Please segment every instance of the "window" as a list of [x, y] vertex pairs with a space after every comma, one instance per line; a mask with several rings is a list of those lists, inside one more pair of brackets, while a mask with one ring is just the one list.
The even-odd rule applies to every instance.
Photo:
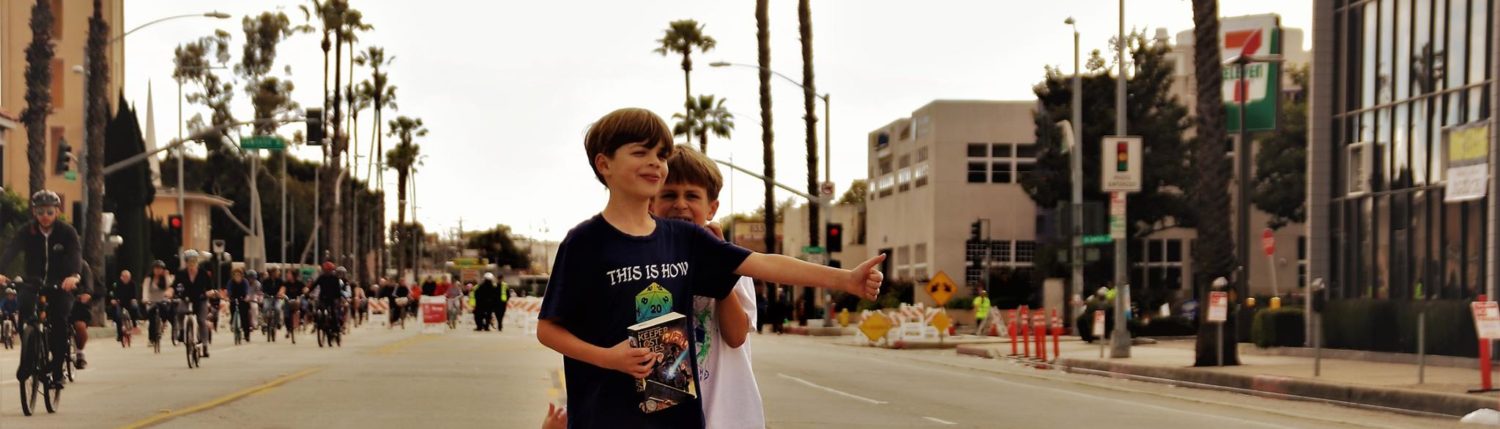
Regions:
[[916, 155], [916, 162], [920, 163], [928, 160], [928, 148], [922, 147], [917, 150]]
[[1008, 158], [1013, 156], [1012, 147], [1010, 144], [1002, 143], [992, 144], [991, 157], [998, 158]]
[[1015, 262], [1020, 263], [1030, 263], [1034, 262], [1036, 247], [1036, 243], [1032, 241], [1017, 241], [1015, 244]]
[[63, 4], [63, 0], [51, 0], [51, 7], [54, 20], [52, 31], [52, 38], [56, 41], [60, 41], [64, 32], [63, 24], [64, 22], [63, 18], [64, 14]]
[[59, 110], [65, 107], [66, 95], [64, 91], [64, 77], [66, 76], [63, 59], [59, 58], [53, 58], [51, 66], [51, 106], [54, 111]]
[[1022, 144], [1017, 144], [1015, 148], [1016, 152], [1015, 156], [1018, 158], [1036, 158], [1036, 145], [1032, 143], [1020, 143]]
[[977, 157], [988, 157], [987, 148], [985, 144], [970, 143], [967, 147], [967, 156], [972, 158]]
[[898, 192], [904, 192], [910, 189], [910, 183], [912, 179], [912, 172], [910, 168], [901, 168], [897, 174], [897, 180]]
[[1011, 183], [1012, 175], [1011, 162], [995, 162], [991, 164], [991, 183]]
[[919, 188], [928, 184], [929, 164], [923, 161], [913, 168], [914, 187]]
[[1176, 290], [1181, 288], [1183, 284], [1183, 241], [1178, 239], [1153, 239], [1144, 241], [1144, 261], [1140, 260], [1133, 256], [1132, 267], [1132, 281], [1142, 285], [1147, 289], [1158, 290]]
[[1016, 168], [1016, 173], [1015, 182], [1020, 183], [1023, 178], [1031, 173], [1035, 168], [1035, 162], [1018, 162], [1015, 164]]
[[982, 162], [968, 162], [968, 183], [986, 183], [986, 176], [987, 174], [986, 163]]

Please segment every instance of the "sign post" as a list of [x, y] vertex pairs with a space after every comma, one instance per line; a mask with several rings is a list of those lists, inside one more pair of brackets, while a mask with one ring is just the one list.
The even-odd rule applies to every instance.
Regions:
[[1228, 293], [1224, 291], [1215, 291], [1210, 293], [1209, 302], [1209, 311], [1207, 317], [1207, 321], [1211, 323], [1215, 323], [1217, 331], [1216, 346], [1217, 366], [1223, 366], [1223, 353], [1224, 323], [1227, 319], [1228, 299]]
[[1479, 343], [1479, 352], [1481, 383], [1481, 389], [1468, 391], [1472, 393], [1477, 393], [1493, 391], [1491, 372], [1492, 365], [1491, 360], [1491, 342], [1496, 339], [1500, 339], [1500, 303], [1493, 301], [1488, 301], [1486, 295], [1479, 295], [1478, 301], [1470, 303]]
[[1103, 338], [1105, 334], [1105, 312], [1102, 310], [1096, 310], [1094, 313], [1092, 328], [1092, 333], [1098, 342], [1099, 343], [1100, 359], [1105, 358], [1105, 342]]

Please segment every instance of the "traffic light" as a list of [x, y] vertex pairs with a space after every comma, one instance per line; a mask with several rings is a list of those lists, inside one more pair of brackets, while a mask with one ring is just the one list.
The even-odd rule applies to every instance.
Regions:
[[970, 240], [976, 242], [980, 240], [981, 236], [982, 225], [981, 221], [977, 220], [971, 224], [971, 233]]
[[57, 148], [58, 151], [55, 160], [55, 174], [61, 175], [70, 171], [75, 160], [71, 145], [64, 139], [59, 141]]
[[1129, 169], [1129, 144], [1125, 141], [1120, 141], [1116, 143], [1117, 148], [1116, 165], [1116, 172], [1127, 172]]
[[842, 252], [842, 245], [843, 241], [842, 236], [842, 225], [837, 223], [827, 223], [826, 246], [828, 253]]
[[179, 246], [183, 241], [183, 217], [180, 215], [168, 215], [167, 223], [169, 235]]
[[305, 120], [307, 127], [306, 136], [308, 145], [321, 145], [326, 137], [324, 123], [323, 108], [307, 108], [305, 111]]

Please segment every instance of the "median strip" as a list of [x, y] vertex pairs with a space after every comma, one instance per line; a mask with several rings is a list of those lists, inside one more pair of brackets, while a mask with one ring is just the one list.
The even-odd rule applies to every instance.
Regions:
[[180, 417], [211, 409], [282, 385], [289, 382], [312, 374], [322, 370], [322, 367], [306, 369], [289, 375], [284, 376], [260, 385], [226, 395], [211, 401], [180, 410], [173, 411], [169, 410], [121, 427], [121, 429], [138, 429], [153, 426]]

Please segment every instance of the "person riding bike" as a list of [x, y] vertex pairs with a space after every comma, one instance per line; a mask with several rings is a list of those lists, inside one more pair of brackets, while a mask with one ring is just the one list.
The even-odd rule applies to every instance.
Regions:
[[323, 272], [314, 281], [313, 288], [316, 292], [317, 308], [323, 310], [327, 310], [332, 317], [329, 322], [334, 324], [333, 329], [337, 332], [341, 332], [342, 328], [339, 302], [346, 297], [345, 292], [345, 284], [339, 277], [332, 262], [324, 262], [322, 266]]
[[289, 269], [283, 272], [283, 278], [278, 294], [285, 301], [284, 325], [287, 329], [287, 336], [290, 337], [292, 328], [299, 325], [294, 323], [302, 317], [302, 312], [306, 308], [305, 299], [306, 288], [297, 277], [295, 271]]
[[[272, 268], [265, 274], [264, 279], [260, 281], [261, 293], [263, 298], [262, 309], [263, 316], [269, 316], [283, 314], [283, 298], [281, 294], [282, 281], [280, 277], [280, 273], [278, 269]], [[262, 323], [270, 323], [274, 325], [273, 321], [263, 317], [260, 321]]]
[[141, 312], [139, 305], [139, 286], [133, 282], [132, 273], [128, 270], [121, 270], [119, 279], [109, 289], [109, 302], [113, 310], [111, 317], [117, 323], [117, 341], [125, 341], [134, 325], [134, 321], [140, 319]]
[[201, 269], [198, 252], [190, 249], [184, 252], [185, 266], [175, 277], [173, 285], [176, 295], [182, 297], [190, 306], [189, 311], [197, 315], [198, 321], [199, 342], [203, 347], [203, 357], [209, 357], [207, 344], [211, 343], [212, 335], [212, 325], [209, 317], [211, 310], [209, 304], [208, 293], [215, 289], [210, 273]]
[[405, 303], [409, 300], [410, 292], [409, 288], [403, 283], [399, 282], [393, 282], [382, 287], [382, 298], [387, 299], [388, 311], [388, 328], [394, 327], [396, 323], [400, 322], [405, 312]]
[[[68, 321], [76, 297], [88, 297], [91, 291], [80, 283], [82, 260], [78, 233], [70, 224], [56, 221], [61, 212], [61, 198], [54, 192], [42, 189], [31, 196], [32, 221], [18, 229], [0, 257], [0, 267], [9, 267], [19, 252], [25, 255], [24, 275], [31, 288], [18, 288], [18, 308], [27, 323], [38, 313], [34, 311], [39, 301], [39, 296], [45, 296], [50, 354], [55, 357], [49, 363], [47, 370], [53, 374], [50, 388], [62, 389], [63, 356], [69, 353], [67, 336], [74, 333]], [[32, 368], [32, 354], [23, 354], [17, 372], [18, 381], [26, 378], [25, 368]], [[8, 278], [0, 274], [0, 284], [9, 283]]]
[[240, 334], [247, 340], [250, 336], [251, 330], [249, 296], [253, 287], [245, 272], [240, 268], [233, 268], [231, 278], [226, 284], [224, 294], [228, 296], [229, 304], [238, 317], [239, 326], [231, 326], [231, 329], [238, 329]]
[[16, 318], [19, 306], [16, 289], [12, 287], [6, 287], [4, 290], [4, 296], [0, 298], [0, 321], [9, 320], [14, 323], [18, 321]]
[[152, 342], [160, 342], [160, 324], [166, 321], [172, 328], [173, 336], [179, 328], [175, 317], [175, 309], [171, 304], [171, 300], [175, 295], [172, 287], [173, 279], [164, 261], [157, 260], [152, 263], [151, 273], [142, 283], [143, 290], [142, 299], [142, 304], [146, 311], [149, 320], [148, 331], [148, 340]]

